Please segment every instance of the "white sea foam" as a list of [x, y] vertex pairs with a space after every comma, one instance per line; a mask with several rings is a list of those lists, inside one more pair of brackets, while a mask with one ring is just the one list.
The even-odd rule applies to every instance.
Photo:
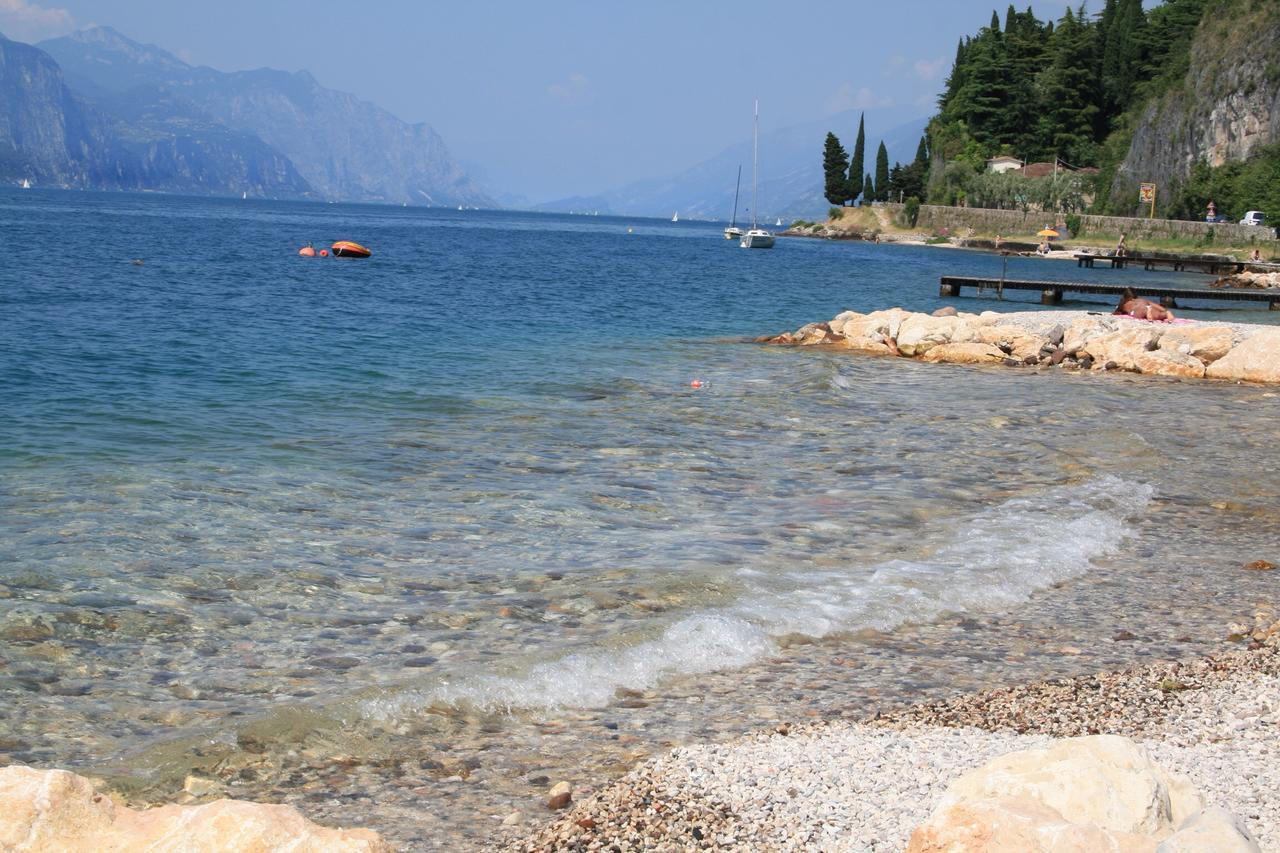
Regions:
[[536, 665], [517, 677], [480, 674], [363, 703], [367, 716], [390, 719], [434, 704], [469, 705], [488, 710], [600, 707], [610, 702], [619, 688], [644, 689], [677, 674], [694, 674], [746, 666], [775, 652], [778, 638], [795, 634], [818, 637], [866, 628], [888, 631], [905, 623], [929, 621], [946, 613], [1003, 610], [1028, 599], [1034, 592], [1086, 573], [1095, 558], [1114, 552], [1124, 538], [1128, 519], [1142, 512], [1153, 495], [1153, 487], [1108, 475], [1082, 484], [1048, 490], [1040, 495], [1010, 499], [953, 527], [946, 540], [926, 557], [893, 560], [865, 566], [852, 564], [838, 571], [789, 572], [775, 575], [747, 568], [738, 575], [748, 586], [736, 604], [720, 611], [693, 613], [671, 624], [659, 636], [614, 649], [593, 648]]

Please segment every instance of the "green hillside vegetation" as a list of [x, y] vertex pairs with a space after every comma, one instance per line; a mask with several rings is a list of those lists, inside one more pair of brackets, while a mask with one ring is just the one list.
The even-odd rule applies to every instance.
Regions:
[[[1145, 103], [1181, 86], [1189, 68], [1191, 44], [1202, 19], [1219, 19], [1251, 4], [1252, 0], [1169, 0], [1147, 11], [1139, 0], [1107, 0], [1100, 15], [1090, 15], [1084, 5], [1054, 21], [1039, 21], [1030, 8], [1021, 13], [1010, 5], [1002, 23], [997, 13], [975, 36], [962, 39], [928, 134], [935, 158], [928, 189], [930, 202], [1005, 207], [1048, 203], [1062, 210], [1078, 210], [1093, 196], [1093, 212], [1113, 212], [1106, 193], [1116, 168], [1127, 153], [1135, 121]], [[1072, 168], [1097, 167], [1101, 174], [1087, 182], [1078, 177], [1064, 187], [1042, 179], [1020, 179], [1028, 185], [1020, 190], [1017, 179], [984, 175], [987, 159], [1004, 153], [1028, 162], [1060, 162]], [[1233, 195], [1228, 185], [1260, 170], [1252, 168], [1200, 174], [1179, 191], [1178, 210], [1188, 215], [1204, 211], [1202, 193], [1212, 188], [1223, 200]]]

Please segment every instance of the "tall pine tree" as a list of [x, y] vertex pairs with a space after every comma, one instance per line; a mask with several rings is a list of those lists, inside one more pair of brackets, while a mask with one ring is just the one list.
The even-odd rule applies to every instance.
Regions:
[[853, 154], [851, 158], [848, 174], [848, 199], [850, 203], [857, 201], [858, 197], [864, 194], [864, 185], [861, 179], [864, 167], [865, 141], [864, 122], [865, 112], [860, 117], [858, 130]]
[[874, 187], [872, 177], [870, 173], [867, 173], [864, 180], [862, 193], [864, 202], [868, 202], [874, 200]]
[[875, 171], [875, 201], [889, 201], [889, 164], [887, 150], [882, 140], [877, 151]]
[[825, 180], [823, 193], [830, 204], [843, 206], [848, 199], [848, 186], [847, 173], [849, 162], [848, 155], [834, 133], [828, 132], [824, 146], [823, 163]]

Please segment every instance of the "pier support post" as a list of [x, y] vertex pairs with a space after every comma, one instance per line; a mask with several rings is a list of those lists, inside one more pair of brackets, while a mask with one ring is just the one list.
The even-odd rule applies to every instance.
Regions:
[[1046, 289], [1042, 291], [1041, 299], [1041, 303], [1047, 305], [1056, 305], [1062, 302], [1062, 289]]
[[1268, 303], [1269, 307], [1269, 310], [1280, 310], [1280, 302], [1273, 300]]
[[1177, 308], [1175, 297], [1171, 295], [1165, 295], [1160, 297], [1160, 303], [1163, 307], [1170, 308]]
[[954, 283], [948, 282], [944, 280], [940, 286], [940, 297], [955, 297], [960, 295], [960, 286]]

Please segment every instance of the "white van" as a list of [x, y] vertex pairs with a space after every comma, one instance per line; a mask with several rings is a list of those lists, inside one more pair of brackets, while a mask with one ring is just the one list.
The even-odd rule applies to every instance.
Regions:
[[1245, 216], [1240, 220], [1239, 224], [1244, 225], [1263, 226], [1265, 217], [1262, 211], [1251, 210], [1246, 212]]

